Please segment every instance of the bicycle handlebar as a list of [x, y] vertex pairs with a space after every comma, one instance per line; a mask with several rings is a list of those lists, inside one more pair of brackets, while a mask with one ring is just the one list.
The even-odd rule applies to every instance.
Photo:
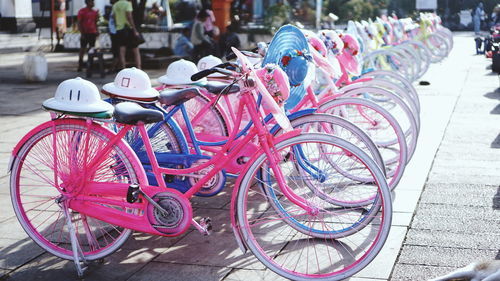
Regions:
[[233, 66], [233, 64], [231, 63], [222, 63], [224, 64], [219, 64], [219, 65], [212, 68], [203, 70], [196, 73], [191, 76], [191, 81], [196, 81], [205, 77], [209, 75], [217, 72], [230, 77], [234, 76], [234, 72], [220, 67], [218, 66]]
[[[260, 58], [261, 56], [262, 55], [258, 54], [259, 47], [255, 47], [249, 51], [240, 51], [245, 55], [251, 57], [255, 57]], [[229, 53], [231, 54], [226, 55], [226, 60], [231, 60], [236, 59], [236, 55], [233, 53]]]

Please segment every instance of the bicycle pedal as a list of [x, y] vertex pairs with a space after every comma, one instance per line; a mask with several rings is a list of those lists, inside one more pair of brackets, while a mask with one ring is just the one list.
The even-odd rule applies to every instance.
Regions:
[[199, 223], [199, 224], [204, 231], [203, 232], [204, 235], [210, 235], [212, 231], [213, 227], [212, 226], [212, 222], [210, 218], [208, 217], [206, 218], [202, 218]]
[[138, 184], [131, 184], [128, 189], [127, 194], [127, 202], [130, 203], [135, 203], [138, 199], [140, 192], [140, 188]]

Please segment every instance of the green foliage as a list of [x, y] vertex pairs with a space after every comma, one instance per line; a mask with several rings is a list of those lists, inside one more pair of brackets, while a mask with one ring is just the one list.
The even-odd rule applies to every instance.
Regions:
[[360, 20], [369, 18], [374, 16], [375, 8], [372, 3], [368, 1], [358, 0], [350, 0], [340, 8], [340, 14], [344, 16], [340, 17], [346, 21], [351, 20]]
[[264, 20], [264, 24], [268, 30], [272, 32], [276, 30], [280, 27], [289, 22], [290, 15], [291, 9], [289, 5], [285, 5], [281, 3], [276, 4], [271, 6], [266, 9], [265, 14]]
[[336, 14], [339, 18], [339, 22], [345, 22], [349, 20], [357, 20], [371, 18], [379, 15], [381, 9], [386, 9], [389, 5], [391, 0], [324, 0], [324, 14], [332, 13]]

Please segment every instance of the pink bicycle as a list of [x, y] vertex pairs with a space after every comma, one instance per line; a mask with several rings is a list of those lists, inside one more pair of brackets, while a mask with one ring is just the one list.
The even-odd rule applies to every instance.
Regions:
[[[287, 120], [243, 56], [236, 50], [243, 64], [238, 73], [220, 69], [215, 70], [234, 77], [241, 89], [237, 120], [241, 122], [243, 109], [250, 115], [254, 125], [241, 142], [234, 143], [236, 129], [229, 137], [229, 141], [207, 161], [198, 166], [182, 169], [159, 167], [145, 125], [162, 121], [164, 116], [158, 111], [145, 109], [136, 104], [126, 102], [115, 105], [114, 121], [104, 118], [112, 116], [110, 108], [100, 103], [98, 92], [78, 79], [70, 87], [63, 81], [56, 93], [56, 102], [45, 102], [44, 107], [53, 112], [53, 119], [36, 127], [21, 140], [12, 153], [10, 189], [15, 212], [23, 228], [38, 245], [56, 256], [74, 261], [79, 274], [83, 274], [83, 267], [87, 261], [100, 259], [116, 251], [127, 239], [133, 230], [163, 236], [176, 236], [182, 234], [192, 225], [206, 235], [209, 227], [206, 220], [199, 223], [193, 220], [193, 213], [189, 200], [208, 181], [242, 150], [247, 143], [258, 141], [258, 148], [241, 173], [235, 185], [231, 203], [231, 222], [237, 240], [243, 250], [249, 249], [261, 262], [280, 275], [292, 279], [341, 280], [353, 275], [371, 262], [381, 249], [388, 235], [391, 223], [392, 210], [390, 193], [383, 174], [371, 158], [350, 143], [329, 135], [317, 133], [305, 133], [295, 130], [273, 137], [264, 126], [261, 114], [257, 109], [255, 96], [259, 91], [282, 127], [289, 128]], [[137, 129], [143, 141], [159, 186], [150, 186], [145, 172], [136, 155], [122, 138], [133, 129]], [[354, 188], [377, 194], [370, 205], [361, 207], [345, 207], [336, 205], [327, 200]], [[184, 194], [168, 187], [163, 180], [164, 175], [186, 175], [208, 167], [210, 171]], [[371, 176], [371, 181], [357, 182], [335, 171], [333, 165], [341, 166], [364, 177]], [[102, 125], [107, 122], [113, 122], [122, 128], [116, 134]], [[184, 98], [181, 90], [176, 97], [178, 102]], [[67, 119], [67, 115], [80, 117]]]

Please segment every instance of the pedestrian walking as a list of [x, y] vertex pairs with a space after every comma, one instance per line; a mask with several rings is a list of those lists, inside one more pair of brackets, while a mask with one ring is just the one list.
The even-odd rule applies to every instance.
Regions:
[[85, 0], [86, 6], [78, 11], [77, 17], [78, 23], [78, 28], [81, 34], [80, 41], [79, 62], [78, 67], [78, 71], [81, 71], [84, 65], [83, 60], [84, 55], [87, 50], [88, 45], [89, 49], [95, 47], [96, 39], [98, 35], [97, 22], [99, 18], [99, 13], [97, 10], [93, 9], [94, 5], [94, 0]]
[[141, 61], [140, 52], [138, 46], [138, 39], [140, 35], [134, 23], [132, 12], [133, 10], [131, 2], [127, 0], [118, 0], [113, 6], [112, 10], [116, 26], [116, 31], [117, 41], [119, 48], [119, 54], [120, 68], [125, 68], [125, 56], [127, 48], [131, 49], [133, 53], [136, 67], [140, 69], [141, 67]]

